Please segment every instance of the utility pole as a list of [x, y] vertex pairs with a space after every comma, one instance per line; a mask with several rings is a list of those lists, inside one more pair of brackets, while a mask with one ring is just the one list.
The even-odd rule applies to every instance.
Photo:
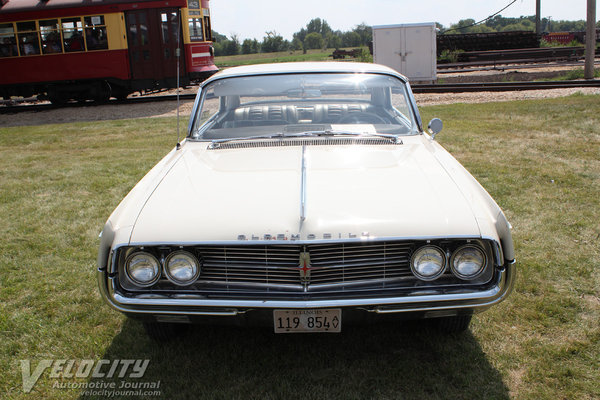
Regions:
[[541, 0], [536, 0], [536, 33], [538, 36], [541, 35]]
[[586, 53], [584, 75], [585, 79], [594, 79], [594, 64], [595, 58], [596, 36], [596, 0], [587, 0], [587, 19], [586, 46], [585, 55]]

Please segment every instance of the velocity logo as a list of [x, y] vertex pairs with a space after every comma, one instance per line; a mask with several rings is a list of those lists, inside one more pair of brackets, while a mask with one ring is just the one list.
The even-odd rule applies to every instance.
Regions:
[[103, 378], [142, 378], [149, 364], [149, 360], [72, 360], [60, 359], [62, 360], [40, 360], [32, 371], [31, 360], [20, 360], [21, 371], [22, 375], [23, 389], [24, 393], [30, 393], [33, 388], [46, 370], [50, 369], [49, 377], [54, 379], [61, 378]]

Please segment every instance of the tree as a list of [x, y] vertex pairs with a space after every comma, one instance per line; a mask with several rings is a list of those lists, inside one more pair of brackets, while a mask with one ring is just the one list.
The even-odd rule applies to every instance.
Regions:
[[340, 35], [339, 35], [335, 33], [331, 33], [327, 35], [326, 42], [325, 44], [327, 48], [333, 48], [338, 49], [343, 46], [342, 45], [341, 32]]
[[240, 50], [240, 46], [238, 36], [237, 34], [232, 34], [231, 40], [226, 40], [228, 41], [223, 42], [223, 52], [227, 55], [235, 55], [239, 54]]
[[319, 33], [323, 37], [327, 37], [325, 36], [333, 31], [327, 22], [328, 21], [322, 20], [319, 18], [313, 18], [307, 25], [306, 30], [307, 34], [314, 33]]
[[313, 32], [308, 34], [307, 33], [304, 43], [305, 48], [308, 49], [319, 49], [323, 47], [324, 42], [323, 38], [321, 34], [317, 32]]
[[362, 23], [358, 25], [353, 29], [353, 32], [355, 32], [360, 36], [361, 40], [361, 45], [368, 46], [372, 41], [372, 28], [364, 23]]
[[528, 26], [523, 22], [519, 23], [511, 24], [505, 26], [500, 30], [504, 32], [513, 31], [535, 31], [535, 26]]
[[261, 46], [261, 51], [266, 53], [271, 52], [275, 52], [284, 51], [288, 50], [289, 46], [289, 42], [284, 40], [282, 36], [278, 34], [274, 31], [268, 31], [263, 39]]
[[293, 50], [299, 50], [303, 49], [303, 44], [301, 40], [299, 38], [295, 37], [294, 38], [291, 43], [290, 48]]
[[306, 29], [302, 28], [301, 29], [301, 30], [293, 34], [293, 39], [297, 39], [301, 42], [303, 43], [307, 33]]
[[258, 53], [262, 50], [261, 49], [259, 42], [258, 43], [257, 39], [253, 39], [252, 42], [252, 53]]
[[227, 38], [226, 36], [219, 33], [213, 30], [212, 33], [213, 42], [217, 42], [216, 43], [225, 41]]
[[242, 44], [241, 47], [241, 53], [244, 54], [252, 54], [252, 40], [250, 39], [245, 39]]
[[361, 37], [358, 33], [353, 31], [349, 31], [342, 34], [342, 47], [357, 47], [361, 45]]

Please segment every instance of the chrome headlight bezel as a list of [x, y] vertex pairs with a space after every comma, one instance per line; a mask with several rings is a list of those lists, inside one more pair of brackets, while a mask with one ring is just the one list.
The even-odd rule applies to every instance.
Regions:
[[[482, 275], [486, 269], [488, 258], [484, 249], [477, 245], [471, 244], [465, 244], [454, 251], [450, 259], [450, 268], [452, 272], [457, 278], [470, 281], [476, 279]], [[480, 266], [476, 273], [471, 274], [467, 275], [459, 271], [457, 266], [455, 264], [457, 261], [457, 257], [461, 255], [468, 250], [473, 250], [477, 252], [480, 256], [482, 261]]]
[[[423, 281], [433, 281], [437, 279], [445, 272], [447, 263], [447, 259], [445, 251], [441, 248], [437, 246], [433, 245], [424, 245], [415, 250], [411, 256], [410, 265], [411, 270], [414, 276]], [[429, 251], [433, 251], [439, 255], [441, 260], [438, 271], [434, 274], [428, 276], [421, 273], [418, 269], [417, 262], [419, 262], [418, 258], [422, 257], [424, 252]]]
[[[198, 278], [201, 272], [201, 266], [198, 258], [188, 251], [182, 250], [178, 250], [171, 253], [165, 258], [164, 265], [164, 273], [167, 279], [172, 283], [178, 286], [188, 286], [194, 283]], [[182, 280], [175, 277], [171, 271], [170, 264], [174, 257], [179, 255], [183, 255], [191, 260], [193, 265], [195, 266], [195, 270], [191, 278], [187, 280]]]
[[[148, 252], [144, 251], [136, 251], [129, 255], [126, 260], [124, 270], [126, 274], [128, 279], [135, 285], [142, 288], [149, 287], [155, 284], [160, 279], [161, 273], [161, 265], [158, 259], [152, 254]], [[131, 263], [133, 259], [140, 256], [146, 256], [150, 261], [153, 261], [155, 265], [154, 271], [154, 276], [151, 280], [147, 281], [141, 281], [135, 278], [131, 270]]]

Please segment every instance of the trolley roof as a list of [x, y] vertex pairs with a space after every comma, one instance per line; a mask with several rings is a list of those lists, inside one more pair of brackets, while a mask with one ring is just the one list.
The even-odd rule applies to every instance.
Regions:
[[[154, 0], [84, 0], [0, 0], [0, 14], [18, 14], [30, 18], [38, 16], [43, 17], [47, 12], [53, 16], [60, 15], [60, 10], [75, 9], [80, 13], [82, 8], [90, 9], [92, 13], [103, 11], [120, 11], [130, 9], [173, 7], [181, 7], [186, 5], [185, 0], [172, 0], [168, 1]], [[6, 21], [6, 18], [1, 19]]]

